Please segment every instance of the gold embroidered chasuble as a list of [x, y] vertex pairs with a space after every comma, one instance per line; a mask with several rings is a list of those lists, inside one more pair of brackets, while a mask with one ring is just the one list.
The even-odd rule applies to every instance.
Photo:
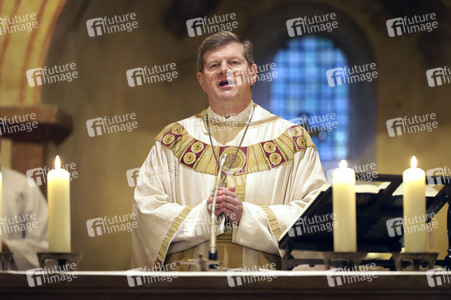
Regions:
[[[230, 168], [227, 179], [228, 187], [236, 185], [236, 191], [243, 203], [243, 213], [239, 226], [234, 227], [233, 234], [230, 238], [233, 244], [240, 245], [237, 251], [242, 252], [242, 267], [253, 268], [261, 263], [262, 254], [280, 255], [277, 243], [283, 231], [292, 224], [308, 203], [316, 197], [325, 179], [316, 149], [305, 129], [270, 113], [252, 102], [245, 110], [227, 119], [214, 113], [210, 108], [199, 114], [167, 126], [161, 131], [140, 171], [133, 204], [133, 212], [137, 214], [138, 228], [132, 232], [133, 266], [160, 269], [168, 255], [189, 249], [195, 259], [201, 254], [208, 258], [208, 244], [210, 233], [209, 217], [206, 206], [206, 202], [213, 188], [218, 168], [213, 154], [213, 150], [219, 159], [225, 153], [229, 154], [223, 174]], [[243, 135], [245, 126], [255, 106], [255, 109], [251, 124], [240, 149], [232, 166], [230, 165]], [[216, 225], [218, 236], [225, 232], [224, 217], [219, 217]], [[213, 146], [211, 146], [205, 120], [206, 113], [209, 117]], [[227, 258], [228, 253], [220, 253], [220, 258]]]

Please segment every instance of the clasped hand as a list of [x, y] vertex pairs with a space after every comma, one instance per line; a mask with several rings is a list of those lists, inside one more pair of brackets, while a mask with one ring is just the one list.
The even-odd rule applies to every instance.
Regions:
[[[236, 224], [239, 224], [243, 211], [243, 205], [241, 200], [235, 192], [236, 191], [236, 187], [225, 188], [220, 186], [217, 191], [217, 196], [215, 210], [215, 214], [217, 217], [224, 213], [228, 216], [230, 221]], [[211, 215], [211, 211], [214, 194], [214, 190], [207, 200], [207, 206], [208, 214]]]

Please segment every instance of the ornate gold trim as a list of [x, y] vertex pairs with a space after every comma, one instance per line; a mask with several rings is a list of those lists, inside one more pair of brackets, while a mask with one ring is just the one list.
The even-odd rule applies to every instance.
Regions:
[[172, 223], [165, 236], [162, 243], [155, 262], [154, 265], [155, 270], [160, 270], [162, 266], [172, 239], [175, 234], [183, 221], [188, 215], [190, 213], [191, 209], [192, 208], [186, 207], [177, 215], [177, 216]]
[[[266, 170], [277, 167], [286, 162], [292, 160], [297, 152], [304, 151], [309, 147], [315, 147], [310, 137], [305, 129], [298, 125], [293, 125], [285, 130], [280, 136], [272, 140], [265, 141], [244, 147], [241, 147], [241, 159], [235, 161], [232, 171], [229, 175], [240, 174], [245, 175], [250, 173], [266, 171]], [[218, 172], [211, 145], [196, 139], [179, 123], [171, 123], [155, 138], [164, 146], [170, 149], [182, 164], [199, 172], [214, 175]], [[215, 153], [219, 157], [226, 152], [237, 148], [233, 146], [214, 146]]]
[[262, 206], [262, 208], [266, 215], [270, 224], [270, 228], [271, 232], [276, 240], [278, 242], [281, 236], [282, 232], [279, 225], [278, 221], [272, 209], [267, 206]]

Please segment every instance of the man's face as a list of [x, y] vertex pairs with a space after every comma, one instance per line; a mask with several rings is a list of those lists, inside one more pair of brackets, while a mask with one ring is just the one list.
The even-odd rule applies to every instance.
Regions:
[[198, 72], [197, 76], [202, 89], [207, 93], [209, 100], [217, 103], [235, 101], [248, 101], [251, 96], [251, 91], [250, 87], [255, 83], [256, 77], [256, 65], [249, 66], [243, 54], [244, 48], [242, 44], [233, 42], [209, 51], [204, 54], [204, 67], [203, 72]]

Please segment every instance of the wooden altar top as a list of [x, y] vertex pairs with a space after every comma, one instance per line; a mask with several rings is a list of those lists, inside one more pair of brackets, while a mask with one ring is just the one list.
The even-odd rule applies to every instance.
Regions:
[[343, 272], [345, 275], [330, 271], [280, 271], [236, 273], [222, 272], [162, 272], [158, 273], [121, 271], [117, 272], [75, 272], [69, 281], [69, 275], [63, 278], [61, 273], [51, 274], [53, 282], [43, 282], [31, 277], [30, 273], [9, 271], [0, 273], [0, 294], [3, 299], [23, 298], [44, 299], [123, 299], [127, 297], [153, 299], [225, 299], [292, 299], [302, 297], [309, 299], [384, 299], [445, 299], [451, 297], [451, 272], [445, 273], [432, 279], [427, 272], [398, 272], [382, 271], [360, 272]]

